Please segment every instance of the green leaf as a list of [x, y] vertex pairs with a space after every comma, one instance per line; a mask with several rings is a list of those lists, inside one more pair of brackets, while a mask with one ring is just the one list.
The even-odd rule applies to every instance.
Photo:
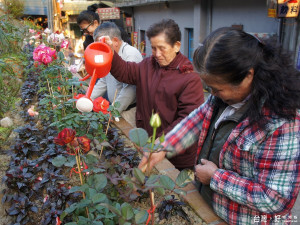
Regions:
[[166, 189], [173, 190], [175, 188], [175, 184], [173, 180], [169, 177], [165, 175], [161, 175], [160, 178], [160, 182]]
[[79, 203], [78, 202], [78, 207], [81, 208], [83, 208], [88, 206], [93, 202], [91, 200], [87, 199], [81, 199]]
[[130, 140], [136, 144], [141, 147], [145, 146], [147, 143], [147, 141], [149, 137], [147, 133], [144, 129], [140, 128], [134, 128], [129, 131], [129, 134]]
[[174, 189], [173, 191], [178, 194], [181, 195], [186, 195], [186, 191], [179, 189]]
[[119, 103], [121, 102], [115, 102], [114, 105], [115, 108], [119, 108], [121, 104]]
[[86, 193], [86, 197], [89, 199], [93, 199], [92, 200], [94, 199], [94, 195], [98, 194], [97, 193], [97, 191], [96, 190], [92, 188], [88, 188], [85, 193]]
[[72, 187], [69, 191], [71, 193], [80, 191], [83, 192], [84, 192], [90, 187], [86, 184], [85, 184], [81, 186], [76, 186]]
[[160, 143], [163, 143], [165, 139], [164, 131], [161, 136], [159, 138]]
[[155, 190], [158, 194], [163, 195], [165, 195], [165, 191], [164, 188], [158, 187], [159, 188], [155, 188]]
[[57, 167], [60, 167], [64, 165], [67, 160], [64, 156], [60, 155], [52, 159], [52, 164]]
[[107, 170], [99, 168], [95, 168], [91, 170], [95, 173], [99, 173], [104, 172]]
[[86, 161], [85, 161], [88, 165], [97, 163], [99, 161], [97, 157], [91, 154], [88, 154], [86, 157]]
[[64, 60], [64, 55], [60, 50], [58, 53], [58, 57], [60, 60]]
[[147, 181], [146, 184], [146, 185], [150, 185], [158, 182], [160, 177], [159, 175], [150, 175], [150, 176]]
[[100, 211], [105, 208], [107, 207], [103, 207], [105, 206], [98, 204], [100, 205], [96, 205], [95, 208], [99, 211]]
[[105, 194], [101, 193], [97, 193], [97, 194], [93, 196], [92, 201], [95, 205], [96, 204], [103, 202], [106, 202], [107, 198]]
[[73, 203], [73, 204], [69, 206], [71, 207], [66, 208], [64, 212], [67, 214], [70, 214], [71, 213], [78, 208], [78, 203]]
[[144, 184], [145, 180], [145, 176], [141, 170], [137, 168], [134, 168], [133, 172], [134, 176], [139, 182], [140, 184]]
[[83, 225], [90, 224], [89, 221], [90, 223], [90, 219], [82, 216], [78, 216], [78, 220], [79, 219], [77, 223], [79, 225]]
[[112, 212], [119, 216], [120, 218], [122, 216], [120, 210], [119, 210], [111, 205], [106, 203], [100, 203], [102, 204], [98, 204], [107, 208]]
[[105, 141], [101, 142], [100, 145], [104, 147], [108, 147], [113, 148], [110, 144], [109, 142]]
[[94, 221], [93, 220], [92, 225], [102, 225], [104, 224], [100, 221]]
[[90, 123], [90, 127], [94, 129], [98, 129], [98, 125], [99, 127], [98, 122], [93, 121], [93, 122]]
[[97, 191], [101, 192], [103, 189], [107, 184], [107, 179], [105, 175], [103, 174], [97, 174], [89, 177], [92, 177], [92, 181], [91, 185], [92, 183], [95, 187]]
[[62, 222], [65, 217], [66, 215], [67, 217], [68, 213], [64, 211], [63, 211], [60, 216], [60, 219]]
[[76, 160], [75, 156], [70, 155], [67, 159], [67, 160], [64, 165], [67, 167], [72, 167], [76, 164]]
[[66, 225], [77, 225], [77, 223], [75, 222], [71, 222], [69, 223], [64, 224]]
[[125, 218], [126, 220], [130, 220], [132, 217], [133, 219], [134, 213], [131, 205], [125, 202], [125, 204], [124, 202], [121, 206], [121, 213], [124, 219]]
[[191, 170], [182, 170], [177, 177], [175, 182], [177, 186], [179, 186], [181, 188], [185, 187], [188, 184], [193, 181], [191, 177], [191, 172], [192, 174]]
[[147, 211], [145, 210], [143, 210], [139, 212], [135, 215], [135, 222], [138, 224], [144, 224], [148, 218], [149, 215]]

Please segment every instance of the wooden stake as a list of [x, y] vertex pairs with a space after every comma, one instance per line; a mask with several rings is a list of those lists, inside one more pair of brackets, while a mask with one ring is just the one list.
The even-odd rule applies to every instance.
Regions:
[[[105, 134], [107, 135], [109, 127], [111, 120], [112, 115], [110, 114], [109, 120], [108, 123]], [[117, 93], [118, 90], [116, 89], [114, 96], [113, 102], [112, 105], [114, 105]], [[102, 154], [104, 146], [102, 146], [101, 149], [99, 158], [101, 159]]]

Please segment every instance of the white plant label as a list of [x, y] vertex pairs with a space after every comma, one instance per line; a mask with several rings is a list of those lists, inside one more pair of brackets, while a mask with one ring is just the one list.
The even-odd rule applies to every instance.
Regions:
[[103, 63], [104, 62], [103, 55], [95, 55], [94, 59], [95, 63]]

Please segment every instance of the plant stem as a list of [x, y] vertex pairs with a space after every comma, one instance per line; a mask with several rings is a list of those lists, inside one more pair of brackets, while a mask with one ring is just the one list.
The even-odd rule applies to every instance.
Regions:
[[49, 91], [50, 96], [52, 97], [52, 94], [49, 82], [48, 78], [47, 80], [47, 83]]
[[153, 129], [152, 141], [151, 150], [153, 150], [156, 136], [156, 132], [157, 128], [155, 126]]
[[[153, 152], [152, 152], [153, 150], [156, 136], [156, 132], [157, 128], [155, 126], [153, 129], [152, 141], [151, 148], [149, 156], [147, 163], [147, 168], [146, 172], [147, 176], [150, 176], [150, 171], [151, 173], [150, 166], [150, 160]], [[154, 225], [154, 208], [155, 206], [154, 193], [152, 189], [149, 190], [150, 195], [151, 209], [151, 224]]]
[[83, 185], [84, 181], [83, 183], [83, 179], [81, 171], [81, 164], [80, 157], [76, 152], [76, 158], [77, 166], [79, 174], [81, 185]]
[[149, 190], [150, 197], [151, 207], [151, 224], [154, 225], [154, 213], [155, 209], [154, 211], [155, 204], [154, 201], [154, 192], [151, 190]]
[[[111, 120], [111, 116], [112, 118], [111, 112], [110, 115], [108, 123], [106, 130], [105, 135], [107, 135], [109, 127]], [[114, 96], [113, 102], [112, 105], [114, 105], [117, 93], [117, 91], [116, 89]], [[103, 150], [104, 147], [102, 145], [99, 158], [101, 159], [102, 154]]]
[[155, 126], [153, 129], [152, 141], [149, 157], [147, 162], [146, 175], [149, 176], [150, 176], [150, 171], [151, 173], [150, 166], [150, 160], [153, 152], [152, 152], [153, 150], [156, 136], [156, 132], [157, 128]]
[[[81, 171], [81, 163], [80, 156], [77, 152], [75, 153], [77, 166], [79, 174], [81, 185], [85, 184], [84, 183]], [[88, 219], [89, 217], [89, 212], [87, 206], [86, 208], [86, 212]], [[84, 200], [86, 198], [85, 193], [86, 192], [82, 192]]]

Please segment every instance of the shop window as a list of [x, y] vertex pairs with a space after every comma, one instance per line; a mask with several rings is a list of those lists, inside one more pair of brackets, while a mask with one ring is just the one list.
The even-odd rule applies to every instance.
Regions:
[[79, 38], [81, 38], [82, 34], [80, 31], [80, 28], [77, 23], [69, 23], [70, 25], [70, 30], [73, 31], [76, 39]]
[[191, 62], [193, 60], [194, 44], [193, 45], [194, 39], [194, 35], [193, 28], [186, 28], [185, 30], [186, 36], [185, 34], [186, 40], [187, 51], [186, 52], [187, 56]]
[[146, 34], [145, 30], [140, 30], [140, 40], [139, 49], [142, 55], [143, 56], [147, 55], [146, 54], [145, 52], [146, 42]]

